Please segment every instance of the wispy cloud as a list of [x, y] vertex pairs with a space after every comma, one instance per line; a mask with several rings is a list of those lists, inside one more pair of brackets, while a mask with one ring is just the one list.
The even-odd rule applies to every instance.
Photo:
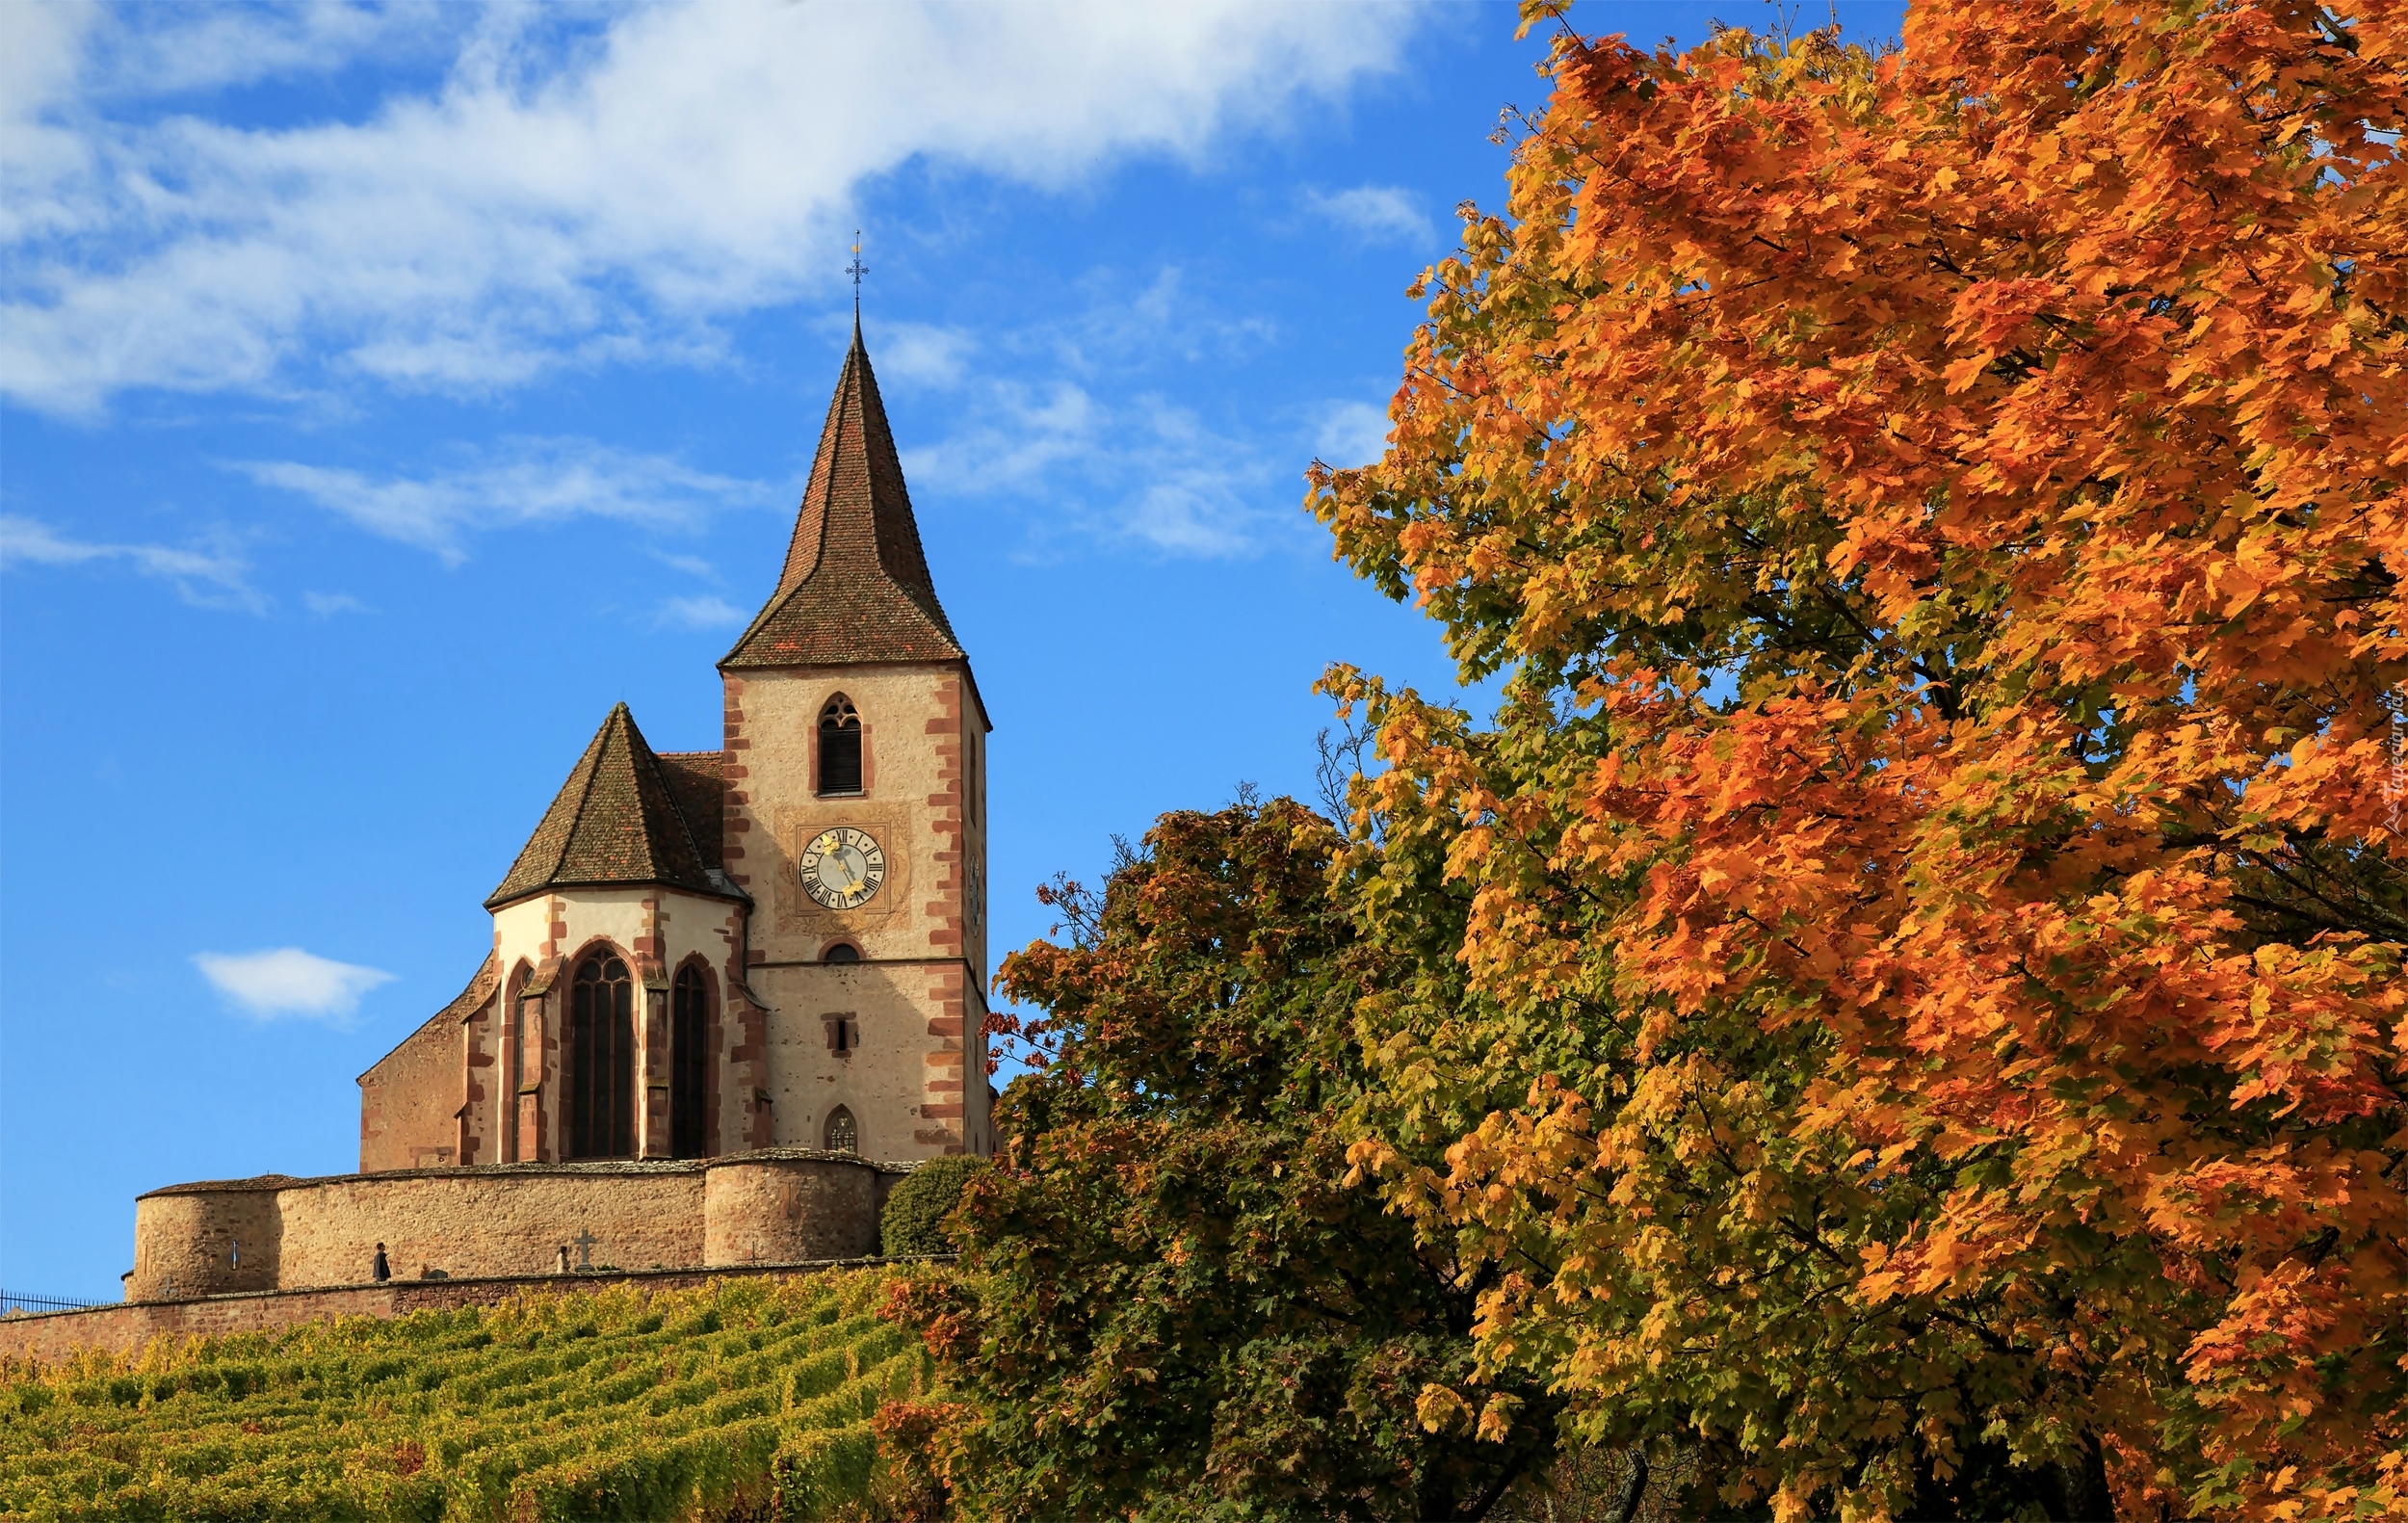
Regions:
[[964, 495], [1011, 495], [1044, 500], [1049, 510], [1039, 538], [1073, 531], [1110, 542], [1132, 543], [1171, 555], [1225, 557], [1254, 552], [1269, 516], [1258, 498], [1272, 473], [1261, 451], [1207, 428], [1193, 413], [1151, 393], [1112, 404], [1070, 381], [1057, 381], [1040, 387], [997, 379], [980, 386], [967, 426], [935, 445], [904, 454], [905, 474], [929, 488]]
[[696, 630], [729, 628], [743, 625], [748, 617], [744, 610], [716, 595], [672, 598], [664, 602], [659, 612], [660, 622]]
[[303, 593], [303, 603], [312, 616], [323, 618], [346, 613], [365, 614], [375, 612], [369, 606], [352, 594], [308, 591]]
[[508, 440], [491, 453], [508, 457], [423, 477], [379, 477], [354, 469], [288, 461], [241, 461], [230, 465], [259, 483], [295, 492], [380, 536], [432, 551], [452, 565], [466, 559], [465, 538], [473, 531], [596, 516], [657, 529], [692, 528], [717, 510], [773, 502], [777, 494], [764, 484], [699, 471], [666, 457], [633, 453], [581, 438]]
[[257, 1019], [299, 1017], [348, 1026], [365, 993], [394, 979], [394, 975], [375, 968], [340, 962], [291, 947], [246, 954], [199, 953], [192, 959], [206, 980], [241, 1012]]
[[971, 333], [958, 328], [911, 323], [880, 323], [876, 366], [878, 377], [940, 388], [950, 387], [961, 381], [977, 342]]
[[1436, 227], [1411, 193], [1397, 187], [1367, 185], [1332, 194], [1307, 192], [1306, 199], [1312, 209], [1363, 241], [1428, 245], [1436, 240]]
[[1252, 358], [1281, 337], [1274, 325], [1191, 287], [1178, 269], [1165, 267], [1139, 283], [1110, 270], [1094, 272], [1075, 283], [1087, 300], [1055, 321], [1019, 330], [982, 333], [948, 402], [950, 433], [903, 453], [905, 470], [916, 490], [964, 497], [1016, 500], [1030, 505], [1032, 543], [1042, 550], [1074, 537], [1167, 556], [1224, 558], [1256, 554], [1297, 518], [1292, 508], [1313, 437], [1289, 420], [1249, 409], [1217, 420], [1172, 400], [1182, 369]]
[[715, 583], [723, 580], [718, 570], [708, 560], [695, 556], [665, 552], [656, 548], [648, 552], [652, 558], [662, 564], [695, 577]]
[[185, 600], [197, 606], [266, 613], [268, 602], [249, 582], [249, 565], [227, 533], [183, 547], [147, 543], [112, 543], [72, 538], [37, 520], [19, 515], [0, 515], [0, 567], [31, 565], [65, 566], [98, 564], [118, 565], [170, 583]]
[[372, 52], [387, 66], [410, 57], [431, 61], [447, 42], [456, 43], [467, 18], [426, 0], [371, 5], [342, 0], [319, 0], [305, 4], [254, 8], [200, 7], [167, 27], [141, 8], [120, 12], [91, 5], [74, 7], [82, 33], [84, 83], [95, 96], [142, 99], [179, 95], [331, 72]]
[[1040, 341], [1069, 367], [1086, 376], [1169, 360], [1195, 362], [1230, 356], [1263, 346], [1276, 337], [1273, 324], [1260, 316], [1231, 313], [1191, 289], [1184, 272], [1174, 266], [1159, 270], [1142, 289], [1131, 291], [1110, 273], [1100, 272], [1083, 282], [1086, 302], [1076, 314], [1042, 334]]
[[[1231, 127], [1287, 122], [1298, 104], [1396, 66], [1423, 7], [1192, 1], [1170, 7], [1066, 0], [1003, 6], [937, 0], [835, 7], [689, 0], [631, 8], [144, 7], [123, 16], [65, 0], [20, 0], [0, 61], [0, 156], [10, 164], [11, 195], [0, 210], [0, 392], [52, 412], [92, 411], [127, 387], [276, 390], [356, 378], [469, 393], [515, 385], [562, 365], [717, 353], [727, 318], [833, 284], [860, 184], [918, 159], [1058, 188], [1136, 154], [1195, 155]], [[352, 59], [416, 54], [440, 62], [342, 118], [278, 127], [221, 115], [207, 92], [272, 75], [329, 78]]]
[[1385, 408], [1360, 402], [1347, 402], [1330, 405], [1323, 412], [1314, 440], [1318, 458], [1328, 464], [1344, 468], [1365, 465], [1376, 460], [1385, 453], [1391, 425]]

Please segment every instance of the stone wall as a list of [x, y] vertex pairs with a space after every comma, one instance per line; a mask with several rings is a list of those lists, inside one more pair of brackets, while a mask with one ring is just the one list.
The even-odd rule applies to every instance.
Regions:
[[361, 1169], [387, 1170], [456, 1165], [463, 1078], [459, 1016], [448, 1008], [424, 1024], [358, 1080], [361, 1088]]
[[877, 1251], [877, 1213], [892, 1180], [909, 1168], [813, 1150], [777, 1149], [705, 1160], [492, 1166], [294, 1179], [281, 1176], [173, 1186], [137, 1200], [135, 1271], [126, 1283], [128, 1301], [154, 1301], [236, 1292], [353, 1285], [370, 1281], [376, 1246], [382, 1242], [395, 1279], [411, 1281], [435, 1273], [454, 1278], [541, 1274], [557, 1270], [560, 1248], [569, 1246], [571, 1261], [630, 1271], [857, 1257]]
[[218, 1295], [203, 1300], [128, 1303], [79, 1311], [0, 1317], [0, 1356], [56, 1363], [76, 1351], [90, 1349], [119, 1354], [136, 1352], [156, 1337], [179, 1338], [283, 1328], [326, 1318], [352, 1316], [396, 1317], [422, 1309], [495, 1304], [515, 1295], [592, 1289], [623, 1283], [645, 1289], [684, 1289], [726, 1278], [817, 1272], [863, 1261], [787, 1264], [626, 1273], [460, 1279]]
[[282, 1215], [279, 1209], [280, 1186], [301, 1183], [281, 1176], [268, 1176], [233, 1189], [156, 1193], [137, 1199], [134, 1272], [125, 1283], [128, 1300], [169, 1299], [277, 1288], [281, 1255]]
[[538, 1274], [556, 1269], [559, 1247], [588, 1236], [590, 1262], [633, 1270], [702, 1264], [702, 1175], [691, 1167], [668, 1170], [625, 1164], [605, 1171], [570, 1170], [569, 1166], [514, 1166], [510, 1169], [341, 1177], [277, 1193], [284, 1227], [277, 1285], [285, 1287], [347, 1284], [368, 1278], [376, 1242], [383, 1241], [394, 1274], [416, 1279], [428, 1269], [468, 1277]]
[[789, 1262], [849, 1256], [877, 1251], [877, 1215], [880, 1195], [874, 1171], [824, 1160], [738, 1159], [707, 1169], [704, 1187], [704, 1242], [700, 1261], [708, 1266]]

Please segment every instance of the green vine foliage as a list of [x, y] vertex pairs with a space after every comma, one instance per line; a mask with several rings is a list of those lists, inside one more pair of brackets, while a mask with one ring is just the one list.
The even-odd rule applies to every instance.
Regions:
[[912, 1333], [877, 1317], [893, 1274], [859, 1271], [658, 1293], [632, 1288], [524, 1296], [498, 1306], [418, 1312], [390, 1322], [355, 1317], [272, 1332], [155, 1342], [131, 1357], [87, 1352], [57, 1366], [0, 1361], [0, 1515], [11, 1519], [484, 1520], [806, 1518], [860, 1510], [877, 1483], [879, 1408], [926, 1394], [929, 1363]]

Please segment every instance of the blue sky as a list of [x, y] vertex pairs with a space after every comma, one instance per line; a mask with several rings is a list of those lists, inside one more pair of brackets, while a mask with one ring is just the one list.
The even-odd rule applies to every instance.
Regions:
[[[1429, 689], [1452, 681], [1433, 628], [1348, 577], [1299, 506], [1305, 463], [1371, 459], [1416, 312], [1403, 288], [1451, 244], [1457, 202], [1502, 203], [1499, 108], [1544, 98], [1506, 5], [740, 5], [10, 8], [0, 66], [0, 1286], [106, 1299], [130, 1262], [132, 1195], [180, 1180], [355, 1168], [358, 1073], [460, 988], [488, 945], [487, 894], [612, 703], [623, 698], [660, 749], [719, 744], [718, 657], [771, 587], [849, 326], [848, 244], [864, 229], [866, 326], [937, 584], [994, 715], [992, 890], [999, 949], [1048, 929], [1030, 890], [1059, 869], [1087, 875], [1164, 808], [1221, 802], [1241, 780], [1310, 797], [1322, 667], [1344, 659]], [[1694, 41], [1714, 7], [1586, 4], [1583, 28]]]

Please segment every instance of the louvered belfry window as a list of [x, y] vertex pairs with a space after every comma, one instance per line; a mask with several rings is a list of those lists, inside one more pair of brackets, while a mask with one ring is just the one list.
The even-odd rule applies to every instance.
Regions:
[[679, 971], [672, 989], [670, 1122], [672, 1154], [680, 1159], [704, 1157], [707, 1147], [708, 1061], [708, 987], [701, 970], [690, 963]]
[[863, 791], [862, 732], [861, 720], [851, 701], [840, 693], [829, 699], [822, 711], [819, 728], [819, 773], [817, 792], [821, 795], [858, 795]]
[[598, 952], [580, 964], [573, 985], [569, 1037], [571, 1050], [567, 1066], [569, 1156], [573, 1158], [631, 1158], [634, 1154], [634, 1062], [633, 984], [625, 961], [614, 955]]

